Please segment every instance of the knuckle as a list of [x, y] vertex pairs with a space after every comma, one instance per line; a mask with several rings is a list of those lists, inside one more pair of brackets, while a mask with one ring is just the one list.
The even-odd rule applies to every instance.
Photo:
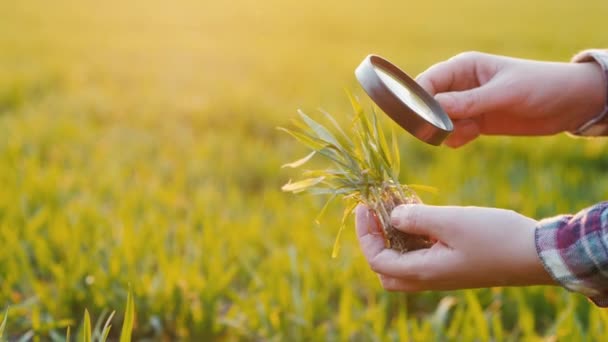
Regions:
[[417, 223], [416, 204], [402, 204], [396, 208], [397, 224], [398, 227], [405, 227], [410, 229], [414, 227]]
[[468, 113], [473, 110], [475, 106], [479, 103], [480, 98], [479, 100], [478, 92], [474, 91], [471, 91], [467, 92], [463, 102], [462, 103], [462, 108], [460, 108], [461, 112], [466, 113]]
[[419, 219], [420, 213], [419, 206], [414, 204], [404, 205], [401, 213], [402, 213], [401, 217], [402, 227], [406, 227], [410, 230], [415, 231], [419, 229]]
[[455, 56], [454, 58], [463, 59], [477, 59], [482, 57], [483, 53], [482, 53], [478, 51], [465, 51], [467, 52], [463, 52]]

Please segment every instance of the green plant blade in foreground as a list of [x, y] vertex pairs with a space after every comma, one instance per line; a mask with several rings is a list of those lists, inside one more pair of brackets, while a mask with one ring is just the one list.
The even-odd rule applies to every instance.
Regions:
[[112, 319], [115, 314], [115, 311], [113, 311], [109, 316], [105, 323], [101, 333], [101, 340], [102, 342], [106, 341], [109, 334], [111, 328], [111, 324], [110, 324]]
[[311, 178], [291, 183], [291, 182], [284, 185], [282, 188], [283, 191], [298, 193], [306, 190], [313, 187], [318, 184], [322, 182], [325, 178], [326, 177], [320, 177], [316, 178]]
[[91, 326], [90, 317], [89, 313], [87, 309], [85, 309], [84, 321], [83, 323], [84, 325], [82, 331], [82, 336], [81, 341], [86, 342], [91, 342]]
[[340, 238], [343, 230], [346, 225], [346, 221], [351, 212], [355, 209], [358, 203], [359, 202], [355, 202], [345, 209], [337, 235], [333, 246], [332, 253], [332, 258], [336, 258], [338, 255], [341, 247], [340, 242]]
[[131, 336], [133, 328], [135, 313], [133, 294], [130, 287], [127, 298], [127, 303], [125, 311], [125, 315], [121, 332], [120, 342], [131, 342]]
[[285, 164], [280, 167], [284, 168], [296, 168], [301, 166], [308, 162], [316, 153], [316, 151], [313, 151], [305, 157], [293, 162]]
[[3, 334], [6, 326], [8, 315], [8, 308], [5, 313], [4, 317], [1, 324], [0, 325], [0, 342], [3, 338]]

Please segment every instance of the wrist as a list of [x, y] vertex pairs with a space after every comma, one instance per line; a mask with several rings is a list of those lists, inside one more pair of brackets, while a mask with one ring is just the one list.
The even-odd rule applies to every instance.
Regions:
[[600, 135], [608, 135], [608, 126], [605, 120], [608, 113], [608, 51], [596, 50], [587, 50], [574, 57], [572, 61], [577, 63], [578, 75], [577, 95], [579, 107], [568, 126], [567, 131], [575, 135], [595, 136]]
[[525, 256], [525, 262], [521, 268], [522, 273], [520, 275], [521, 283], [518, 285], [523, 285], [527, 286], [534, 285], [556, 285], [558, 284], [545, 267], [542, 260], [537, 252], [535, 237], [536, 233], [536, 227], [537, 221], [533, 220], [530, 220], [531, 223], [528, 227], [524, 236], [524, 241], [521, 241], [522, 246], [526, 246], [522, 250], [522, 256]]

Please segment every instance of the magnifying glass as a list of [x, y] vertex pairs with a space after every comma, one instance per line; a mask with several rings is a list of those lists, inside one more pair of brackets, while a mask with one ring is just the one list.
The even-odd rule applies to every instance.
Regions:
[[447, 138], [454, 128], [451, 120], [435, 99], [403, 71], [382, 57], [375, 55], [368, 55], [357, 68], [355, 72], [356, 77], [363, 88], [372, 100], [390, 117], [400, 126], [420, 140], [433, 145], [439, 145]]

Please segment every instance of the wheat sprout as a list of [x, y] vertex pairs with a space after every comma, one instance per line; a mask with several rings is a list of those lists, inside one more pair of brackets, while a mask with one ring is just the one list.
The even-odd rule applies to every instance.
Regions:
[[340, 246], [339, 241], [348, 216], [360, 202], [369, 207], [378, 224], [382, 229], [387, 247], [403, 252], [428, 247], [433, 243], [429, 238], [407, 234], [393, 228], [390, 223], [390, 214], [395, 207], [401, 204], [421, 202], [414, 190], [436, 191], [431, 187], [419, 185], [401, 185], [399, 181], [400, 157], [398, 145], [394, 131], [391, 135], [391, 144], [390, 148], [381, 126], [375, 109], [371, 109], [371, 115], [367, 116], [360, 104], [354, 97], [349, 95], [354, 112], [349, 136], [329, 113], [321, 111], [333, 128], [329, 129], [303, 112], [298, 111], [301, 120], [294, 121], [294, 129], [279, 127], [278, 129], [287, 133], [313, 151], [303, 158], [284, 165], [282, 167], [298, 168], [304, 165], [316, 155], [320, 155], [331, 162], [332, 166], [325, 169], [307, 170], [302, 173], [307, 178], [294, 182], [289, 182], [282, 187], [283, 191], [295, 193], [305, 192], [317, 195], [325, 195], [330, 197], [318, 216], [321, 216], [331, 201], [339, 196], [343, 197], [347, 202], [331, 257], [337, 256]]

